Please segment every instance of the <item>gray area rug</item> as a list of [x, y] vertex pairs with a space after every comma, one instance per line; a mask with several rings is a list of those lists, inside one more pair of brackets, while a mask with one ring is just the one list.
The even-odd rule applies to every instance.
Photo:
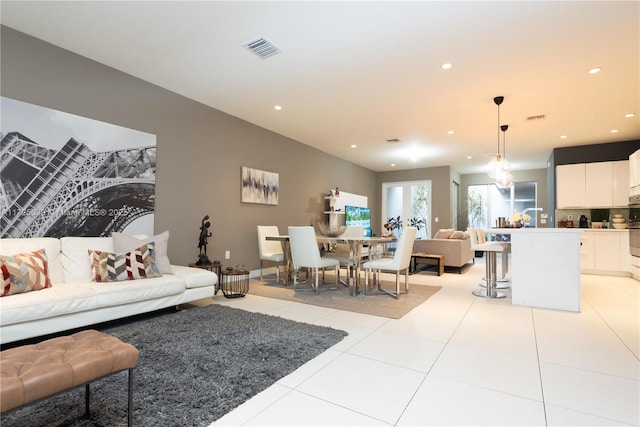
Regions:
[[[140, 320], [99, 329], [114, 335], [138, 348], [140, 355], [134, 378], [134, 407], [133, 420], [135, 426], [206, 426], [341, 340], [348, 334], [344, 331], [292, 321], [278, 317], [254, 313], [219, 305], [211, 305], [177, 312], [164, 313]], [[2, 416], [0, 420], [2, 427], [19, 426], [72, 426], [76, 427], [113, 426], [126, 426], [127, 396], [127, 374], [122, 372], [91, 384], [91, 419], [84, 418], [84, 386]]]
[[[397, 300], [387, 295], [358, 295], [354, 297], [349, 295], [348, 287], [339, 284], [338, 290], [321, 290], [319, 296], [310, 291], [294, 291], [292, 285], [275, 284], [275, 280], [264, 282], [252, 279], [250, 283], [249, 294], [297, 302], [324, 307], [396, 319], [400, 318], [425, 301], [441, 289], [441, 286], [416, 285], [409, 284], [409, 294], [402, 294]], [[390, 289], [395, 287], [395, 282], [382, 281], [384, 289]], [[335, 279], [328, 275], [326, 277], [327, 283], [332, 284]], [[401, 278], [401, 290], [405, 279]]]

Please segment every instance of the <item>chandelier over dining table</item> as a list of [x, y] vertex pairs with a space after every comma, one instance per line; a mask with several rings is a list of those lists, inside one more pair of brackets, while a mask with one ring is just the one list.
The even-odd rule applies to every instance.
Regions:
[[[498, 108], [497, 121], [498, 126], [497, 137], [497, 151], [496, 158], [491, 160], [489, 163], [487, 172], [489, 177], [495, 179], [495, 184], [500, 188], [506, 189], [513, 186], [513, 178], [510, 165], [505, 155], [506, 149], [506, 130], [508, 129], [508, 125], [500, 125], [500, 106], [504, 100], [504, 96], [498, 96], [493, 99]], [[500, 132], [503, 131], [503, 138], [504, 142], [503, 147], [503, 151], [500, 150]]]

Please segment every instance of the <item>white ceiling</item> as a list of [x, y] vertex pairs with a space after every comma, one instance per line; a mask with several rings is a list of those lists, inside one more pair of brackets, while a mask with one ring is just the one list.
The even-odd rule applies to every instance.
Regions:
[[[375, 171], [450, 165], [461, 173], [481, 172], [498, 150], [497, 108], [492, 99], [499, 95], [506, 97], [501, 107], [501, 123], [510, 125], [506, 135], [506, 155], [515, 170], [544, 168], [553, 147], [640, 139], [640, 1], [420, 2], [305, 2], [179, 1], [105, 2], [1, 1], [1, 23], [57, 45], [303, 143]], [[259, 35], [267, 38], [282, 49], [281, 53], [262, 60], [241, 45]], [[593, 67], [602, 67], [601, 73], [591, 75], [586, 72]], [[546, 119], [527, 121], [528, 116], [546, 115]], [[445, 62], [453, 63], [451, 70], [440, 69]], [[395, 137], [401, 141], [395, 145], [386, 142]]]

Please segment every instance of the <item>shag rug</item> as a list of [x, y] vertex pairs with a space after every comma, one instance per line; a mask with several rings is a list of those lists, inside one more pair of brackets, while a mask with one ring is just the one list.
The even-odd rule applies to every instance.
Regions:
[[[322, 290], [318, 295], [310, 291], [294, 291], [292, 284], [283, 285], [274, 281], [266, 282], [252, 279], [250, 283], [249, 294], [297, 302], [324, 307], [396, 319], [400, 318], [425, 301], [441, 289], [441, 286], [433, 286], [418, 284], [409, 284], [409, 294], [403, 294], [397, 299], [385, 294], [379, 295], [364, 295], [350, 296], [347, 286], [340, 284], [337, 290]], [[390, 282], [383, 280], [382, 284], [385, 289], [391, 289], [395, 287], [395, 282]], [[326, 280], [328, 284], [332, 284], [335, 276], [327, 275]], [[404, 285], [404, 278], [401, 278], [401, 290]]]
[[[137, 367], [134, 371], [134, 401], [133, 423], [137, 426], [206, 426], [343, 339], [347, 332], [218, 305], [211, 305], [177, 312], [166, 312], [144, 319], [99, 329], [137, 347], [140, 353]], [[76, 427], [113, 426], [126, 426], [127, 404], [127, 372], [122, 372], [91, 384], [91, 419], [84, 418], [84, 386], [4, 415], [0, 419], [1, 427], [20, 426], [72, 426]]]

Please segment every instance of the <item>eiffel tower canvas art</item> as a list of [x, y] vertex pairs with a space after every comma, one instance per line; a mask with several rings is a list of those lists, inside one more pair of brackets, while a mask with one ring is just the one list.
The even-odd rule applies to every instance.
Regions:
[[15, 237], [108, 236], [114, 231], [143, 234], [153, 234], [155, 195], [156, 136], [151, 134], [7, 98], [1, 97], [0, 147], [0, 238]]

